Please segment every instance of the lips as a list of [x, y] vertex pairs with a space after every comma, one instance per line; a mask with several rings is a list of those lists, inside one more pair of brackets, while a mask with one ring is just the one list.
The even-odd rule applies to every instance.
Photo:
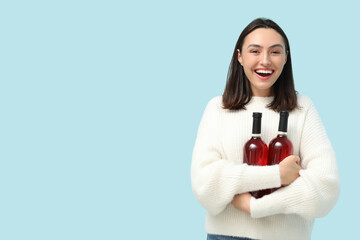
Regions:
[[258, 69], [254, 71], [256, 72], [255, 73], [258, 77], [259, 78], [262, 80], [265, 80], [269, 78], [274, 72], [274, 70], [268, 69]]

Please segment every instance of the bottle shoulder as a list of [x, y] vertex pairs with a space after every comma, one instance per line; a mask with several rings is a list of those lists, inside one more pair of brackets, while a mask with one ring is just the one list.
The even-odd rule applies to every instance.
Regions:
[[267, 147], [266, 143], [260, 138], [258, 137], [253, 137], [247, 141], [245, 145], [245, 147], [263, 147], [263, 146]]
[[272, 145], [292, 145], [292, 142], [288, 139], [286, 135], [285, 136], [281, 135], [278, 135], [278, 136], [271, 140], [269, 144], [269, 146]]

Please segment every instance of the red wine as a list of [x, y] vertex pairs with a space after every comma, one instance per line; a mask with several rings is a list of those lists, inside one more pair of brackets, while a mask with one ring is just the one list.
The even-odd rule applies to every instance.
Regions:
[[[293, 154], [293, 147], [292, 143], [287, 137], [287, 132], [288, 120], [289, 112], [285, 111], [281, 111], [280, 114], [279, 126], [278, 131], [279, 131], [277, 137], [276, 137], [270, 142], [269, 147], [268, 165], [274, 165], [278, 164], [284, 159], [289, 156]], [[271, 192], [275, 191], [277, 189], [272, 189]]]
[[[256, 165], [265, 166], [269, 163], [267, 162], [268, 158], [268, 148], [265, 142], [262, 141], [261, 136], [261, 123], [262, 113], [257, 112], [253, 112], [253, 119], [252, 136], [250, 140], [248, 140], [244, 146], [243, 154], [243, 162], [249, 165]], [[250, 193], [256, 198], [258, 198], [262, 197], [262, 195], [261, 191], [255, 191]]]

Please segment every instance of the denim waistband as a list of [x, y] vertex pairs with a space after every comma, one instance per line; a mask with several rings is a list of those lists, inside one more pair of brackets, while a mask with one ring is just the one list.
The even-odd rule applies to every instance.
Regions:
[[220, 235], [208, 234], [207, 236], [207, 240], [255, 240], [253, 239], [242, 237], [238, 237], [228, 236]]

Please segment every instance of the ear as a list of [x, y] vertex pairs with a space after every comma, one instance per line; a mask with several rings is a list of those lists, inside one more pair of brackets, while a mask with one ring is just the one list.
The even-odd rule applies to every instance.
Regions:
[[288, 55], [289, 53], [288, 49], [285, 56], [285, 61], [284, 66], [286, 64]]
[[243, 65], [243, 60], [241, 56], [240, 50], [238, 49], [237, 48], [238, 58], [237, 56], [238, 62], [241, 64], [239, 65]]

